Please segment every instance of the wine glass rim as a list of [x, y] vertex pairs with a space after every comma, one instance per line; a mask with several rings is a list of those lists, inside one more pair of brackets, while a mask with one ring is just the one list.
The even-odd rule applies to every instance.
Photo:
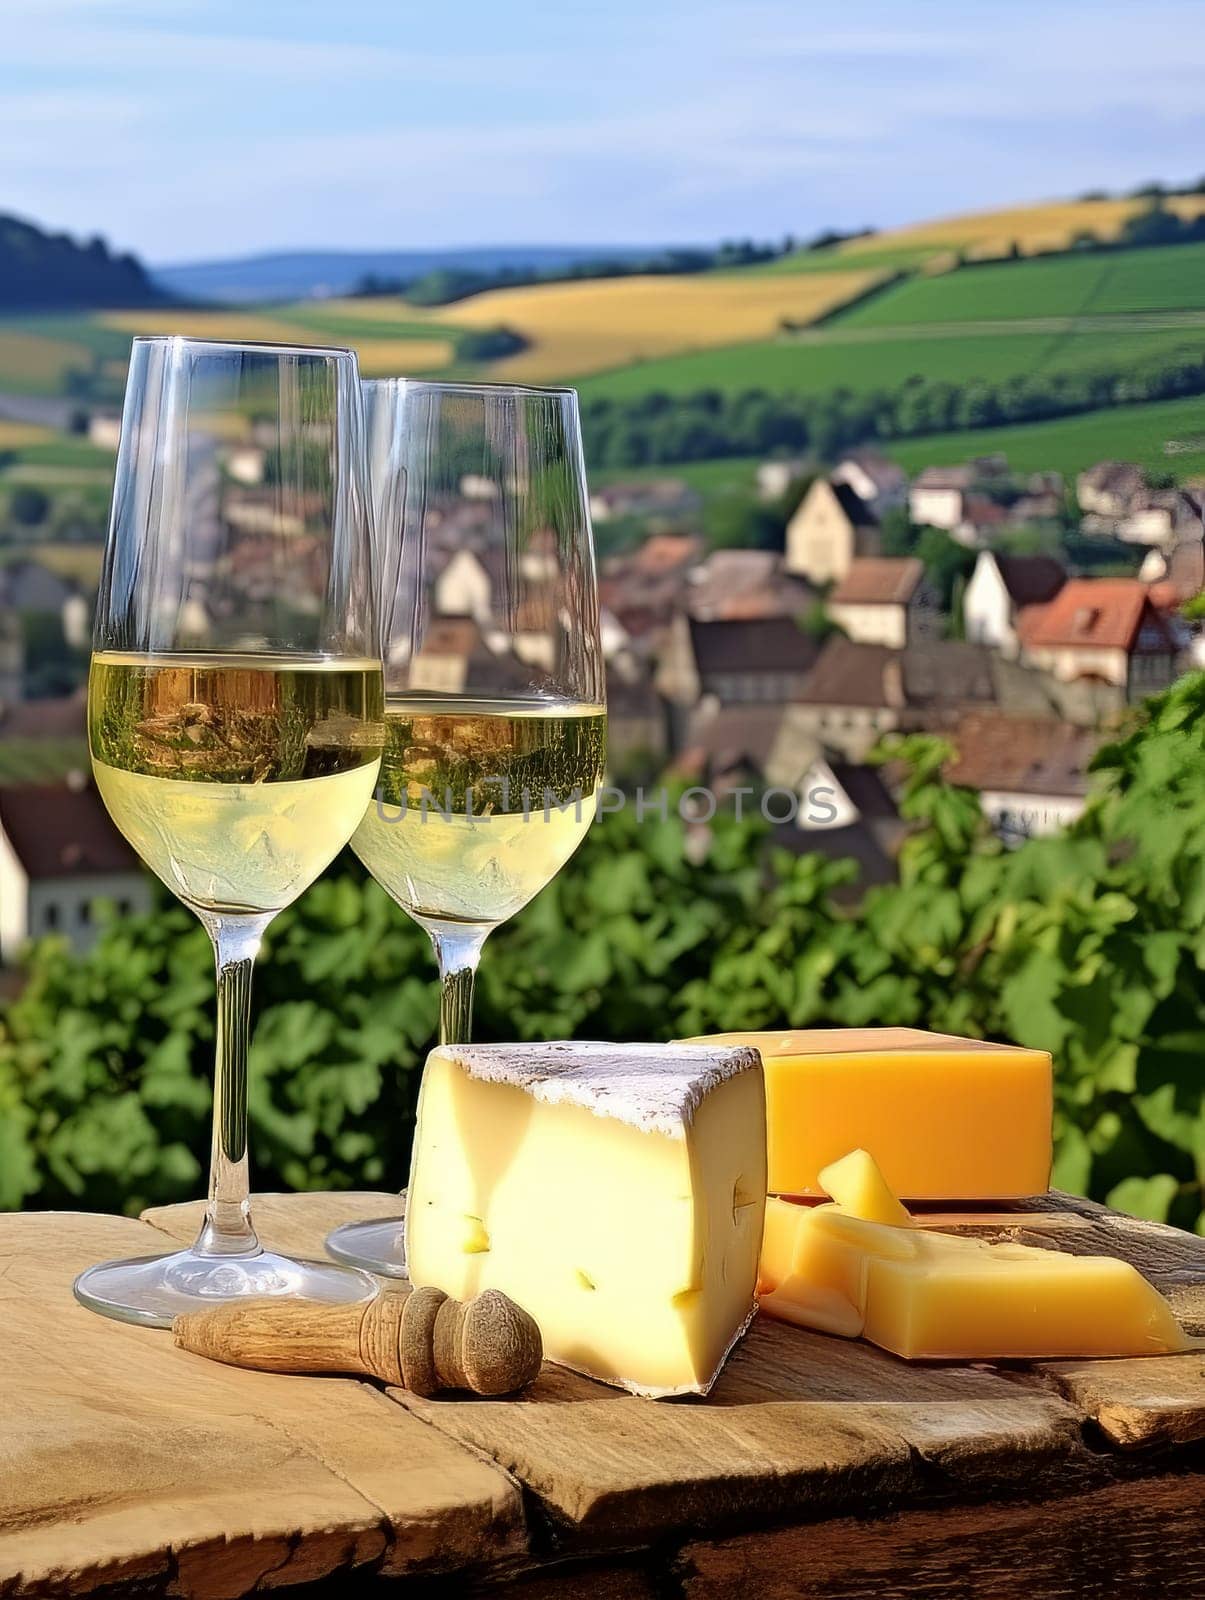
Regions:
[[348, 346], [331, 346], [308, 344], [291, 344], [272, 341], [246, 340], [225, 340], [177, 334], [134, 335], [132, 345], [194, 347], [216, 350], [267, 352], [321, 356], [351, 357], [355, 361], [355, 351]]
[[401, 377], [370, 377], [361, 379], [363, 387], [383, 390], [422, 390], [457, 393], [478, 393], [519, 396], [543, 396], [576, 397], [578, 392], [572, 386], [554, 385], [528, 385], [502, 382], [480, 381], [447, 381]]

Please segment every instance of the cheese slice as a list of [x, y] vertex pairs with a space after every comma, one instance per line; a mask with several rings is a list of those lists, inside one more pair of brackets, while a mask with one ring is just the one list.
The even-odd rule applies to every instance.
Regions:
[[911, 1200], [960, 1200], [1021, 1198], [1046, 1191], [1052, 1156], [1052, 1075], [1050, 1055], [1042, 1051], [903, 1028], [866, 1028], [734, 1033], [686, 1042], [752, 1046], [762, 1054], [766, 1077], [769, 1192], [776, 1194], [823, 1196], [820, 1169], [856, 1148], [872, 1153], [893, 1193]]
[[462, 1300], [491, 1287], [506, 1293], [536, 1318], [548, 1358], [635, 1393], [654, 1396], [706, 1392], [752, 1317], [765, 1204], [765, 1103], [761, 1062], [749, 1048], [569, 1043], [440, 1047], [429, 1056], [421, 1089], [406, 1222], [410, 1278]]
[[917, 1228], [905, 1212], [903, 1224], [883, 1219], [885, 1185], [871, 1157], [859, 1150], [820, 1175], [843, 1203], [815, 1205], [772, 1198], [768, 1201], [760, 1279], [762, 1308], [771, 1315], [820, 1332], [861, 1336], [902, 1357], [913, 1359], [1006, 1359], [1148, 1355], [1184, 1350], [1190, 1345], [1166, 1302], [1130, 1264], [1110, 1257], [1070, 1256], [1051, 1250], [941, 1234]]

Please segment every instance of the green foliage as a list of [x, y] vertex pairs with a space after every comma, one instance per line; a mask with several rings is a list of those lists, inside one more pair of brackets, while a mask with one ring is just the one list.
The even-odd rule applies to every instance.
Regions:
[[50, 509], [50, 497], [41, 489], [32, 485], [19, 484], [11, 490], [9, 497], [9, 515], [15, 523], [24, 528], [36, 527], [45, 521]]
[[858, 443], [1024, 423], [1113, 408], [1137, 401], [1160, 401], [1205, 393], [1205, 355], [1195, 348], [1152, 354], [1141, 360], [1061, 372], [1022, 374], [994, 382], [972, 379], [962, 384], [914, 375], [896, 389], [767, 395], [761, 390], [730, 392], [708, 389], [681, 396], [676, 404], [661, 390], [626, 399], [588, 397], [583, 412], [584, 437], [592, 458], [611, 466], [687, 461], [758, 452], [812, 449], [825, 460]]
[[708, 546], [714, 549], [755, 548], [781, 551], [784, 545], [786, 518], [778, 507], [766, 504], [749, 495], [728, 495], [707, 501], [703, 511], [703, 527]]
[[99, 235], [81, 243], [61, 233], [51, 233], [14, 216], [0, 214], [0, 305], [7, 309], [65, 307], [153, 305], [164, 298], [151, 282], [140, 262], [133, 255], [113, 255]]
[[527, 347], [527, 340], [514, 329], [501, 325], [491, 328], [466, 330], [458, 336], [456, 343], [457, 358], [463, 361], [490, 361], [519, 353]]
[[[775, 851], [765, 824], [720, 811], [705, 861], [687, 858], [681, 823], [628, 809], [600, 821], [571, 865], [486, 947], [479, 984], [479, 1037], [669, 1038], [719, 1029], [819, 1025], [914, 1025], [1049, 1048], [1056, 1061], [1057, 1181], [1061, 1186], [1205, 1232], [1205, 674], [1193, 675], [1150, 703], [1097, 758], [1093, 797], [1083, 817], [1063, 834], [1007, 850], [990, 835], [975, 796], [940, 780], [947, 747], [916, 735], [890, 749], [911, 772], [900, 803], [913, 828], [900, 853], [900, 883], [869, 890], [855, 916], [838, 906], [833, 892], [855, 875], [853, 865]], [[197, 1193], [207, 1150], [213, 987], [206, 937], [186, 913], [170, 905], [147, 917], [111, 924], [90, 957], [72, 960], [55, 940], [35, 947], [25, 991], [0, 1017], [0, 1203], [129, 1208]], [[274, 923], [256, 981], [257, 1027], [251, 1065], [252, 1143], [260, 1187], [398, 1186], [405, 1178], [417, 1069], [436, 1025], [436, 982], [425, 938], [353, 864], [340, 867]]]

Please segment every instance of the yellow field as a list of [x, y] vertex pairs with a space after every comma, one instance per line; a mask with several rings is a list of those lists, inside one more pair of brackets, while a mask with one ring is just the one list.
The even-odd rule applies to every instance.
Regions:
[[45, 443], [60, 437], [53, 429], [32, 424], [7, 420], [0, 417], [0, 450], [14, 450]]
[[472, 329], [507, 325], [529, 340], [529, 349], [489, 365], [491, 377], [531, 380], [575, 377], [666, 355], [772, 337], [784, 319], [805, 323], [851, 298], [880, 276], [871, 270], [849, 271], [773, 277], [702, 275], [637, 277], [540, 285], [492, 291], [439, 309], [439, 320]]
[[[1109, 199], [1097, 201], [1052, 202], [952, 217], [896, 229], [850, 241], [838, 248], [837, 255], [856, 256], [880, 248], [903, 248], [928, 245], [967, 250], [971, 255], [992, 257], [1006, 254], [1015, 240], [1023, 253], [1065, 248], [1079, 231], [1091, 232], [1104, 239], [1116, 237], [1126, 219], [1146, 208], [1147, 200]], [[1170, 197], [1165, 202], [1169, 210], [1187, 219], [1205, 213], [1205, 194]]]
[[451, 343], [444, 339], [390, 338], [366, 338], [349, 341], [356, 350], [362, 374], [367, 377], [390, 376], [403, 376], [418, 372], [427, 372], [445, 367], [453, 360], [454, 352]]

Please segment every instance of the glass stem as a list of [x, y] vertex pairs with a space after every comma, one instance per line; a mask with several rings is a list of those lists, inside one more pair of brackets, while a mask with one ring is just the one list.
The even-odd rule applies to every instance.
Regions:
[[490, 926], [429, 922], [427, 926], [439, 966], [441, 990], [440, 1001], [440, 1044], [469, 1042], [471, 1038], [473, 1001], [475, 976], [483, 945], [491, 930]]
[[193, 1249], [207, 1255], [246, 1255], [258, 1253], [261, 1248], [250, 1219], [249, 1176], [247, 1149], [247, 1073], [252, 969], [269, 916], [214, 916], [202, 918], [213, 941], [217, 975], [217, 1016], [214, 1106], [209, 1189], [205, 1220]]

